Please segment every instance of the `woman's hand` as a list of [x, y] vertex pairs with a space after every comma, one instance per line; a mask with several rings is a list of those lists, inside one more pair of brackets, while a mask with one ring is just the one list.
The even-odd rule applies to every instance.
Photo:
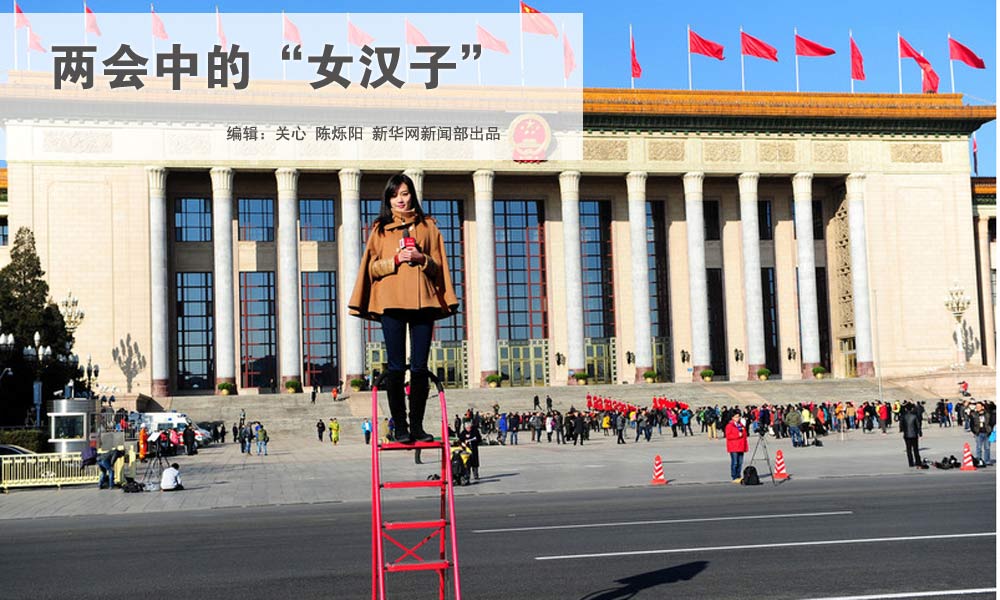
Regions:
[[426, 257], [417, 248], [409, 249], [409, 256], [410, 254], [409, 262], [420, 265], [425, 263]]

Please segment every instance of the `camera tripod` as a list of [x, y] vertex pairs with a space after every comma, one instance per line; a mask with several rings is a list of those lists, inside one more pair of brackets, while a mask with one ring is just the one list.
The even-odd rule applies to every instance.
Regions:
[[767, 446], [766, 437], [767, 431], [765, 428], [762, 433], [758, 432], [758, 438], [751, 456], [748, 466], [753, 465], [757, 453], [760, 448], [763, 447], [764, 460], [768, 467], [768, 474], [774, 486], [778, 485], [774, 478], [773, 470], [769, 456], [770, 456]]
[[155, 456], [147, 457], [148, 463], [141, 482], [145, 488], [150, 482], [156, 486], [160, 485], [163, 471], [169, 464], [167, 460], [162, 454], [159, 440], [154, 444], [155, 450]]

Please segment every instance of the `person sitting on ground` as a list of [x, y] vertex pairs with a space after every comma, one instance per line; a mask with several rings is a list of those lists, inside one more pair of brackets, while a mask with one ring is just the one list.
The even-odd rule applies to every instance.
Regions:
[[160, 486], [162, 491], [180, 491], [184, 489], [179, 472], [179, 467], [178, 463], [173, 463], [163, 471]]

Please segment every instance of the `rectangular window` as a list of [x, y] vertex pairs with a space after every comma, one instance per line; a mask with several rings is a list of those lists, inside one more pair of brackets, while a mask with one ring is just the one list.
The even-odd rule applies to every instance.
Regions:
[[214, 327], [213, 284], [211, 272], [177, 272], [176, 277], [176, 310], [177, 360], [176, 364], [177, 382], [177, 390], [214, 390]]
[[299, 200], [300, 240], [305, 241], [328, 242], [335, 242], [335, 203], [333, 199], [322, 199], [311, 198]]
[[8, 217], [0, 217], [0, 246], [5, 246], [9, 245], [9, 224]]
[[450, 276], [459, 304], [458, 313], [447, 319], [437, 321], [434, 334], [436, 340], [444, 342], [461, 341], [466, 339], [464, 297], [465, 290], [464, 281], [464, 212], [462, 200], [423, 198], [422, 208], [427, 215], [433, 217], [443, 237]]
[[728, 363], [725, 321], [725, 299], [723, 270], [719, 268], [707, 268], [708, 317], [710, 352], [712, 369], [718, 377], [723, 377], [727, 376]]
[[212, 241], [212, 225], [211, 200], [203, 198], [177, 198], [174, 203], [175, 211], [175, 240], [179, 242], [207, 242]]
[[655, 337], [669, 337], [669, 304], [668, 253], [665, 218], [665, 203], [656, 201], [648, 201], [646, 205], [647, 260], [649, 281], [651, 335]]
[[720, 211], [720, 203], [716, 200], [705, 200], [703, 203], [703, 214], [705, 229], [705, 241], [713, 241], [721, 240]]
[[772, 204], [770, 200], [758, 200], [758, 218], [759, 240], [773, 240], [773, 225]]
[[779, 349], [777, 303], [775, 268], [766, 267], [761, 269], [763, 320], [764, 329], [765, 363], [767, 368], [775, 375], [781, 374], [781, 363]]
[[509, 200], [505, 201], [494, 201], [497, 311], [498, 340], [526, 340], [547, 338], [547, 295], [545, 265], [544, 222], [544, 207], [541, 200]]
[[335, 271], [302, 272], [302, 306], [303, 386], [333, 386], [340, 380], [337, 344], [337, 279]]
[[269, 388], [276, 385], [276, 344], [274, 272], [240, 272], [241, 363], [242, 367], [242, 388]]
[[239, 241], [270, 242], [274, 240], [274, 200], [270, 198], [241, 198], [238, 203]]
[[611, 203], [607, 201], [584, 200], [579, 202], [581, 258], [581, 279], [583, 294], [583, 312], [584, 334], [585, 338], [611, 338], [615, 336], [614, 301], [611, 231]]
[[813, 235], [814, 240], [824, 240], [824, 222], [822, 201], [813, 199], [812, 203]]

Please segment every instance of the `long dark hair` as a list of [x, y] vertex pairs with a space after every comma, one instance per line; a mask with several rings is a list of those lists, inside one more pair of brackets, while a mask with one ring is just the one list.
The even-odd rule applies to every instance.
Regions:
[[391, 176], [388, 180], [383, 194], [383, 201], [381, 206], [379, 215], [375, 222], [375, 227], [379, 232], [383, 231], [384, 227], [392, 223], [393, 219], [391, 200], [397, 193], [402, 185], [406, 185], [410, 191], [411, 199], [411, 207], [414, 211], [415, 215], [415, 222], [420, 223], [424, 220], [425, 216], [419, 201], [414, 183], [410, 177], [403, 173]]

